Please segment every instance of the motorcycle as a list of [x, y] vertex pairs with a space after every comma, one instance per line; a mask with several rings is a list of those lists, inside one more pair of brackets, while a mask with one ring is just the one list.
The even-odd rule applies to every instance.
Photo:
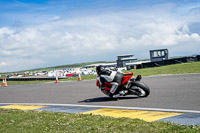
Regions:
[[[114, 94], [119, 94], [121, 96], [131, 95], [135, 95], [139, 97], [146, 97], [150, 94], [150, 90], [148, 86], [139, 80], [143, 79], [142, 78], [142, 77], [143, 76], [139, 75], [135, 78], [133, 78], [134, 73], [125, 73], [123, 76], [122, 82], [121, 85], [118, 86], [118, 88]], [[96, 86], [99, 87], [104, 94], [108, 95], [112, 86], [112, 84], [107, 82], [105, 82], [105, 87], [102, 87], [102, 84], [99, 77], [97, 77], [96, 82]], [[118, 93], [121, 91], [127, 92], [125, 94], [121, 95]], [[113, 98], [113, 95], [109, 95], [110, 98]]]

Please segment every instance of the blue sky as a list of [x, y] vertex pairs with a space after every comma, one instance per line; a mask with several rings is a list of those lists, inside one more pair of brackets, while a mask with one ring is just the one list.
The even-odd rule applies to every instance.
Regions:
[[1, 51], [0, 56], [0, 72], [6, 72], [60, 65], [96, 61], [115, 61], [120, 54], [133, 54], [139, 59], [149, 59], [149, 50], [165, 48], [169, 49], [170, 57], [175, 56], [186, 56], [196, 54], [200, 54], [200, 0], [159, 0], [155, 1], [151, 0], [41, 0], [0, 0], [0, 47]]

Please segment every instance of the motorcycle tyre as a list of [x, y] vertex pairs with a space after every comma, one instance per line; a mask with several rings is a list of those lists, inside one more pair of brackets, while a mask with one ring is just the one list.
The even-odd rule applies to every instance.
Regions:
[[142, 97], [146, 97], [150, 94], [150, 90], [148, 86], [142, 82], [138, 81], [132, 81], [132, 83], [130, 89], [132, 86], [136, 86], [143, 90], [145, 93], [145, 95], [143, 96], [138, 95], [136, 96]]

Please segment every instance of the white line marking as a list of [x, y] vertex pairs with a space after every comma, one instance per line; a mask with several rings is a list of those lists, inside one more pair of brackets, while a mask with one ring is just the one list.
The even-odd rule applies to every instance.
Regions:
[[121, 109], [139, 110], [154, 111], [172, 112], [188, 113], [200, 113], [200, 111], [194, 110], [188, 110], [172, 109], [168, 109], [154, 108], [150, 108], [134, 107], [129, 107], [113, 106], [109, 106], [93, 105], [87, 105], [71, 104], [58, 104], [42, 103], [0, 103], [1, 104], [11, 104], [26, 105], [40, 105], [55, 106], [66, 106], [81, 107], [86, 107], [91, 108], [89, 107], [98, 108], [106, 108]]

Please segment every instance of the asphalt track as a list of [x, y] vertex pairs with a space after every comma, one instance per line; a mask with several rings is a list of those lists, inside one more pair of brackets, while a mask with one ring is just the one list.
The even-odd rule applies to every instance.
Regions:
[[[195, 124], [200, 125], [200, 74], [185, 74], [181, 75], [155, 76], [143, 77], [142, 81], [148, 85], [151, 91], [150, 95], [146, 98], [139, 98], [135, 96], [131, 96], [121, 97], [117, 100], [112, 100], [106, 96], [102, 93], [98, 89], [95, 85], [95, 80], [85, 81], [59, 82], [61, 83], [46, 83], [26, 85], [14, 85], [6, 87], [0, 87], [0, 106], [4, 106], [7, 102], [8, 105], [13, 104], [24, 103], [33, 104], [37, 103], [47, 105], [52, 109], [48, 109], [51, 110], [57, 110], [55, 106], [49, 106], [52, 105], [64, 105], [70, 107], [76, 114], [75, 107], [80, 109], [84, 112], [100, 114], [102, 113], [106, 115], [107, 112], [112, 112], [112, 114], [119, 114], [120, 110], [121, 112], [131, 114], [123, 109], [130, 109], [134, 112], [133, 110], [146, 110], [170, 112], [181, 113], [174, 115], [166, 115], [166, 117], [159, 118], [155, 120], [167, 120], [183, 124]], [[115, 108], [115, 110], [107, 110], [104, 108]], [[91, 109], [87, 108], [89, 104]], [[192, 119], [186, 119], [188, 118], [193, 118]], [[193, 123], [189, 122], [193, 121]], [[142, 113], [145, 114], [145, 112]]]

